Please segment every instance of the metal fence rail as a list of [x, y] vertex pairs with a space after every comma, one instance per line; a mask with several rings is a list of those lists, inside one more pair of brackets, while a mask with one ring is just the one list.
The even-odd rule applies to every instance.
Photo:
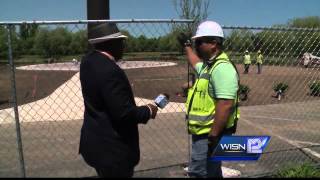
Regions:
[[[135, 171], [161, 168], [188, 162], [190, 151], [190, 145], [184, 118], [184, 103], [186, 99], [182, 86], [189, 80], [188, 75], [190, 70], [178, 39], [184, 28], [197, 27], [191, 20], [102, 20], [46, 21], [0, 22], [0, 71], [3, 75], [0, 79], [1, 88], [0, 97], [0, 147], [0, 177], [83, 177], [94, 176], [95, 172], [85, 164], [78, 152], [79, 137], [83, 118], [83, 103], [78, 71], [81, 57], [87, 49], [86, 29], [88, 23], [115, 22], [122, 32], [128, 35], [126, 51], [123, 61], [118, 63], [126, 72], [135, 95], [136, 104], [141, 105], [151, 102], [160, 93], [169, 93], [171, 102], [165, 109], [159, 111], [157, 118], [146, 125], [139, 126], [140, 134], [141, 160]], [[241, 171], [242, 176], [254, 176], [274, 172], [278, 169], [287, 165], [306, 162], [319, 163], [320, 143], [320, 120], [319, 111], [320, 99], [317, 88], [320, 84], [320, 29], [260, 27], [224, 27], [226, 39], [224, 45], [225, 51], [237, 65], [242, 85], [241, 115], [237, 135], [270, 135], [272, 139], [266, 151], [258, 162], [224, 162], [222, 166]], [[252, 61], [248, 74], [243, 74], [243, 55], [248, 49]], [[257, 75], [256, 59], [259, 49], [263, 57], [262, 71]], [[281, 96], [278, 89], [287, 85]]]

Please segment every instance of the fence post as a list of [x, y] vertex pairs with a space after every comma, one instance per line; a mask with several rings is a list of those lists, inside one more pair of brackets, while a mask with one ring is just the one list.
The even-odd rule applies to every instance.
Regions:
[[12, 25], [8, 25], [7, 27], [8, 31], [8, 54], [9, 62], [11, 70], [11, 86], [12, 98], [12, 102], [14, 106], [15, 120], [16, 127], [17, 139], [18, 150], [19, 154], [20, 168], [22, 175], [23, 179], [24, 178], [26, 177], [25, 166], [24, 162], [23, 149], [21, 135], [20, 126], [18, 109], [17, 104], [16, 86], [15, 77], [15, 69], [13, 59], [12, 50], [11, 37], [12, 29]]

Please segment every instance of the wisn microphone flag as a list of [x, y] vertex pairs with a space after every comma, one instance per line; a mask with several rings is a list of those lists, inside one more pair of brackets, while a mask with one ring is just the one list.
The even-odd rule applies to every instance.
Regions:
[[214, 152], [210, 158], [210, 160], [215, 161], [239, 161], [254, 160], [258, 160], [261, 155], [268, 144], [270, 140], [270, 136], [223, 136], [217, 146]]

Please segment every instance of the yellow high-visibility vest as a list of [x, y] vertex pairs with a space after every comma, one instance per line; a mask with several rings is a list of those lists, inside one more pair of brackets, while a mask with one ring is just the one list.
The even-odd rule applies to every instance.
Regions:
[[244, 64], [251, 64], [251, 56], [249, 55], [244, 55]]
[[[189, 89], [186, 104], [186, 110], [187, 110], [186, 114], [188, 123], [188, 127], [189, 133], [197, 135], [205, 134], [209, 133], [214, 122], [215, 106], [217, 100], [209, 95], [209, 83], [212, 72], [217, 65], [221, 63], [231, 63], [228, 58], [228, 56], [223, 52], [216, 60], [216, 61], [212, 67], [208, 69], [208, 66], [203, 69], [200, 74], [193, 87]], [[240, 113], [238, 109], [238, 94], [235, 100], [234, 107], [233, 111], [228, 120], [226, 128], [233, 127], [240, 116]]]
[[257, 63], [262, 64], [263, 62], [263, 55], [261, 54], [260, 53], [257, 57]]

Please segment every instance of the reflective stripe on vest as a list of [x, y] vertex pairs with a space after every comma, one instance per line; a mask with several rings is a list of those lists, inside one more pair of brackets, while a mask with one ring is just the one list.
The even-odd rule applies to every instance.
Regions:
[[[223, 63], [230, 63], [229, 59], [225, 53], [222, 53], [217, 59], [213, 66], [209, 70], [207, 66], [202, 70], [201, 70], [199, 78], [196, 81], [193, 87], [188, 90], [188, 96], [186, 104], [187, 114], [188, 128], [190, 133], [198, 135], [209, 133], [214, 122], [215, 107], [216, 99], [210, 96], [209, 91], [209, 83], [211, 75], [213, 70], [218, 64]], [[234, 124], [235, 119], [239, 116], [239, 112], [234, 110], [232, 114], [228, 119], [227, 128], [232, 127]], [[191, 107], [188, 107], [190, 103]], [[235, 101], [236, 103], [238, 96]], [[192, 103], [191, 101], [192, 98]]]
[[196, 121], [209, 121], [214, 119], [214, 115], [207, 115], [203, 116], [199, 115], [195, 115], [189, 114], [188, 118]]

